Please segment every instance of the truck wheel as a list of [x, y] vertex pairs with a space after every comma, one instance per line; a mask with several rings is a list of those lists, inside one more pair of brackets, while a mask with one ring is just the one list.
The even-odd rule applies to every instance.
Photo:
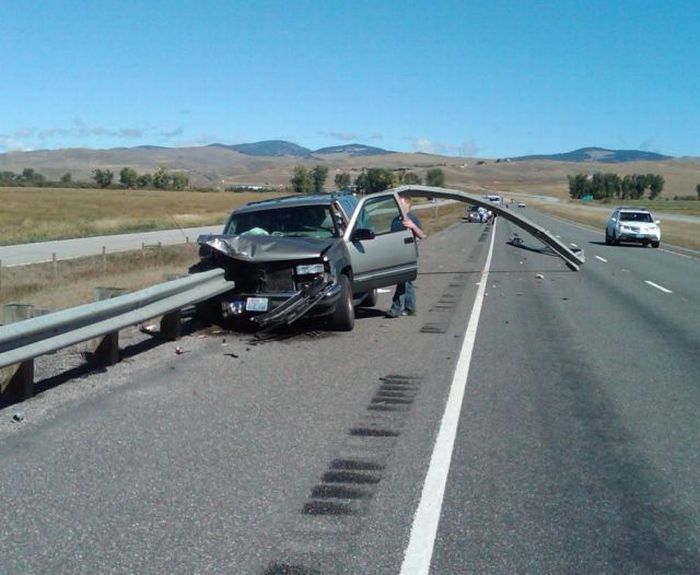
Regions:
[[660, 244], [660, 242], [658, 241], [652, 241], [651, 244], [652, 248], [658, 248]]
[[333, 330], [340, 331], [353, 331], [355, 315], [352, 296], [352, 292], [349, 279], [346, 275], [339, 276], [339, 282], [341, 286], [341, 293], [335, 309], [330, 318], [330, 323]]
[[196, 304], [195, 305], [195, 314], [197, 318], [205, 324], [212, 325], [210, 324], [222, 325], [223, 321], [223, 316], [221, 308], [221, 301], [217, 298], [213, 298]]
[[365, 307], [369, 308], [370, 307], [375, 307], [377, 303], [378, 298], [377, 289], [372, 289], [374, 290], [369, 291], [359, 305], [364, 308]]

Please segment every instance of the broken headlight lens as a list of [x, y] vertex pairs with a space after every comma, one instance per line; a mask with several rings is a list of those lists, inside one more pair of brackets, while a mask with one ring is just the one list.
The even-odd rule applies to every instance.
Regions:
[[297, 275], [302, 275], [321, 274], [325, 271], [323, 263], [316, 263], [314, 264], [301, 264], [296, 266], [295, 270]]

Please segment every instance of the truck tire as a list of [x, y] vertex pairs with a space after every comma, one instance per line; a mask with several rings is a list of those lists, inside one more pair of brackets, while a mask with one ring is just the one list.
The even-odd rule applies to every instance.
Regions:
[[341, 287], [341, 293], [335, 309], [330, 318], [330, 324], [332, 329], [338, 331], [352, 331], [354, 327], [354, 322], [355, 316], [353, 303], [352, 292], [349, 279], [346, 275], [340, 275], [339, 280]]
[[359, 305], [360, 307], [367, 308], [375, 307], [378, 301], [378, 297], [377, 290], [373, 289], [367, 293]]

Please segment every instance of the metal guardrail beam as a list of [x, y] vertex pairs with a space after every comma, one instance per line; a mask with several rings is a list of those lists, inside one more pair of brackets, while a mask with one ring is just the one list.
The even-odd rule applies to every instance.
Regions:
[[37, 357], [81, 342], [115, 333], [126, 327], [140, 323], [152, 318], [179, 312], [185, 306], [201, 302], [232, 289], [233, 282], [225, 280], [223, 269], [215, 269], [166, 282], [135, 292], [98, 302], [78, 306], [0, 327], [0, 368], [31, 361]]
[[408, 185], [395, 188], [393, 191], [414, 197], [440, 198], [456, 200], [473, 205], [481, 206], [514, 223], [541, 241], [561, 257], [569, 268], [576, 271], [586, 262], [583, 252], [575, 252], [548, 231], [515, 212], [505, 209], [482, 198], [457, 190], [426, 186]]

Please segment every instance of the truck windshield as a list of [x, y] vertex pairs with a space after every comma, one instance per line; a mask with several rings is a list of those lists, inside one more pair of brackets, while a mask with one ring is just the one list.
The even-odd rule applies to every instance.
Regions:
[[288, 207], [239, 213], [234, 213], [226, 226], [225, 235], [267, 235], [293, 237], [309, 237], [320, 238], [339, 237], [339, 233], [335, 224], [329, 207], [320, 205]]

